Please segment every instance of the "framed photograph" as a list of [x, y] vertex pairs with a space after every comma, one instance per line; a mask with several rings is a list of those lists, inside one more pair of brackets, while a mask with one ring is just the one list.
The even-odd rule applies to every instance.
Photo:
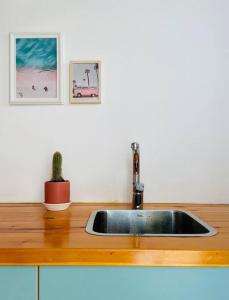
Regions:
[[100, 81], [101, 79], [101, 65], [100, 61], [72, 61], [70, 64], [70, 103], [74, 104], [91, 103], [101, 103], [100, 95], [101, 95]]
[[62, 48], [61, 33], [10, 33], [10, 104], [62, 104], [61, 72], [62, 56]]

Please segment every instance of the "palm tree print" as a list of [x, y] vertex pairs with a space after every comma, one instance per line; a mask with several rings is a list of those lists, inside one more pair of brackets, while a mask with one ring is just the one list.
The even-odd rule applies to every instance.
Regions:
[[74, 95], [74, 91], [76, 84], [76, 80], [71, 81], [73, 82], [73, 93]]
[[99, 66], [97, 62], [94, 66], [94, 70], [96, 71], [97, 77], [97, 83], [99, 81], [98, 72]]
[[85, 72], [87, 76], [88, 86], [89, 88], [90, 84], [89, 76], [90, 70], [89, 69], [85, 69]]

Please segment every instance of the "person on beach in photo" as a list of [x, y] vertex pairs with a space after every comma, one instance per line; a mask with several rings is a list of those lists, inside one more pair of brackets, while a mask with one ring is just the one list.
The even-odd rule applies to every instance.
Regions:
[[45, 92], [48, 92], [48, 87], [46, 85], [44, 88]]

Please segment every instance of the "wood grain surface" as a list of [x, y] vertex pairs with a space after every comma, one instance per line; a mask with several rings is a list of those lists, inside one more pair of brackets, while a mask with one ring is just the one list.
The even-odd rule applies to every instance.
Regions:
[[145, 204], [144, 209], [174, 208], [188, 210], [218, 230], [218, 234], [211, 237], [114, 237], [90, 235], [84, 231], [90, 214], [93, 210], [104, 209], [129, 209], [131, 204], [83, 204], [72, 204], [68, 210], [60, 212], [51, 212], [46, 210], [42, 204], [0, 204], [0, 265], [108, 265], [113, 266], [117, 265], [130, 266], [229, 266], [229, 205], [161, 204]]

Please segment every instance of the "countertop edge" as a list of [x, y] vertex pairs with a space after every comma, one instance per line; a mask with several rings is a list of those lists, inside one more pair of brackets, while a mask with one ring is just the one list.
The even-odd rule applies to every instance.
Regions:
[[28, 249], [30, 248], [10, 249], [0, 249], [0, 265], [3, 266], [11, 265], [26, 266], [136, 266], [143, 266], [148, 267], [152, 266], [171, 267], [229, 267], [229, 251], [205, 251], [201, 250], [197, 251], [193, 250], [144, 250], [106, 249], [68, 249], [64, 248], [48, 249]]

